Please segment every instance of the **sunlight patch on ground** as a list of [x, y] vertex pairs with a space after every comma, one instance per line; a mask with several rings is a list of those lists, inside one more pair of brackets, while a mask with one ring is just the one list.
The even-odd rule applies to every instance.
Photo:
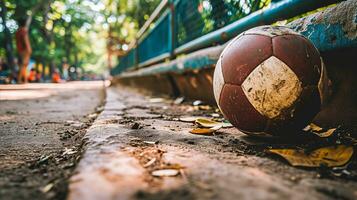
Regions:
[[0, 85], [0, 100], [13, 100], [30, 99], [34, 99], [47, 97], [55, 94], [59, 92], [65, 92], [65, 90], [74, 90], [78, 89], [85, 90], [103, 87], [103, 85], [108, 86], [110, 85], [110, 82], [106, 81], [105, 82], [101, 81], [76, 81], [70, 82], [57, 84], [49, 83], [34, 83], [14, 85]]
[[54, 93], [48, 90], [2, 90], [4, 91], [0, 91], [0, 100], [14, 100], [31, 99], [42, 98], [50, 96]]

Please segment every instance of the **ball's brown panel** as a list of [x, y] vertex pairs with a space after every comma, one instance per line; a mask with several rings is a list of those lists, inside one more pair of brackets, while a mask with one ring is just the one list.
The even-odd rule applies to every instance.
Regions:
[[241, 87], [236, 85], [225, 84], [222, 90], [219, 104], [222, 111], [225, 117], [236, 127], [243, 131], [255, 132], [264, 131], [266, 124], [267, 119], [258, 112], [250, 103], [246, 97]]
[[278, 58], [289, 66], [296, 74], [301, 81], [303, 86], [310, 85], [316, 85], [319, 80], [319, 71], [321, 68], [321, 63], [319, 53], [314, 47], [308, 40], [301, 36], [293, 35], [283, 35], [272, 38], [273, 44], [273, 54]]
[[312, 120], [319, 111], [320, 111], [321, 105], [320, 97], [319, 92], [317, 87], [313, 86], [309, 87], [307, 87], [303, 89], [300, 97], [298, 102], [296, 102], [295, 110], [294, 114], [294, 118], [296, 122], [296, 124], [299, 128], [303, 128], [305, 127], [300, 127], [305, 125]]
[[291, 109], [292, 110], [288, 112], [280, 119], [270, 120], [267, 127], [267, 132], [270, 132], [274, 134], [278, 134], [283, 136], [287, 136], [290, 134], [294, 134], [293, 130], [300, 130], [304, 128], [309, 122], [311, 122], [314, 117], [320, 110], [320, 98], [318, 88], [313, 86], [309, 86], [304, 88], [303, 89], [299, 99]]
[[222, 57], [222, 67], [223, 75], [225, 82], [231, 84], [240, 85], [250, 73], [257, 66], [272, 55], [272, 42], [270, 37], [261, 35], [244, 35], [227, 47], [230, 47], [224, 50]]

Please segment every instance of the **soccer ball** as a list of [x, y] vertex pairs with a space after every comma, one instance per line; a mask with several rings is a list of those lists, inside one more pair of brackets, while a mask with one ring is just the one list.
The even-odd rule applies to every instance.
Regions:
[[286, 27], [280, 26], [261, 26], [249, 30], [235, 37], [225, 48], [222, 52], [215, 68], [213, 86], [215, 99], [224, 116], [237, 128], [246, 134], [283, 136], [305, 127], [320, 110], [321, 105], [325, 100], [328, 80], [323, 62], [317, 49], [308, 39], [296, 32]]

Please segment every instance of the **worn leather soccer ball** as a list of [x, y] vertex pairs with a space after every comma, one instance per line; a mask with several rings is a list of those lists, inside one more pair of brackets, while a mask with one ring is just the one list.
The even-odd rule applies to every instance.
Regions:
[[327, 80], [326, 71], [323, 62], [317, 49], [308, 39], [296, 32], [288, 28], [280, 26], [261, 26], [249, 30], [241, 34], [232, 40], [225, 48], [221, 54], [215, 69], [213, 81], [214, 93], [217, 104], [225, 117], [237, 128], [245, 133], [260, 135], [266, 134], [273, 135], [288, 135], [297, 130], [304, 128], [320, 110], [322, 104], [326, 97]]

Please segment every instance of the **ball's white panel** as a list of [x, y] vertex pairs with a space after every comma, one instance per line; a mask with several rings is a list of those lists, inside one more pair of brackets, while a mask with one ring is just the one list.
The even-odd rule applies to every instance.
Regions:
[[327, 75], [326, 68], [322, 59], [323, 58], [319, 58], [321, 59], [321, 67], [320, 78], [318, 83], [318, 87], [321, 103], [322, 106], [324, 106], [327, 100], [328, 96], [328, 84], [329, 80]]
[[259, 113], [271, 119], [276, 117], [280, 115], [282, 111], [288, 109], [297, 99], [299, 97], [302, 90], [302, 85], [300, 81], [294, 72], [284, 63], [277, 58], [273, 56], [266, 60], [254, 69], [245, 80], [242, 84], [242, 88], [245, 94], [249, 101]]
[[300, 34], [294, 31], [293, 30], [283, 26], [259, 26], [246, 31], [245, 33], [244, 31], [245, 36], [247, 34], [256, 34], [263, 35], [267, 36], [272, 37], [289, 34], [300, 35]]
[[224, 79], [221, 66], [221, 58], [220, 58], [217, 63], [215, 69], [213, 79], [213, 86], [214, 96], [217, 103], [219, 106], [219, 101], [221, 92], [224, 85]]

